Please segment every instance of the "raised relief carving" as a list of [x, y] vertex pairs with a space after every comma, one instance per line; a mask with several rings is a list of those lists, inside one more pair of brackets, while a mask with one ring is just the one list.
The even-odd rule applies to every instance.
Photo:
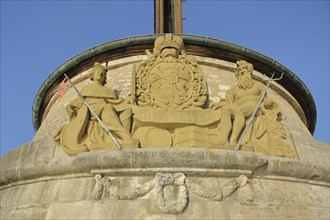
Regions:
[[106, 177], [104, 177], [100, 174], [96, 174], [95, 177], [96, 182], [93, 189], [91, 197], [92, 200], [98, 200], [108, 198], [117, 199], [121, 199], [125, 200], [130, 199], [136, 199], [141, 197], [145, 195], [154, 189], [156, 181], [154, 179], [148, 182], [143, 185], [135, 186], [135, 185], [128, 187], [120, 187], [113, 184], [110, 178]]
[[293, 140], [289, 132], [285, 128], [281, 122], [281, 112], [278, 104], [269, 98], [266, 98], [262, 103], [260, 109], [259, 115], [252, 124], [251, 127], [247, 132], [243, 141], [243, 150], [248, 150], [252, 149], [258, 152], [262, 152], [268, 155], [293, 158], [297, 155], [294, 150], [294, 145]]
[[167, 35], [159, 37], [155, 40], [153, 53], [147, 51], [148, 59], [139, 65], [133, 77], [132, 103], [137, 105], [134, 109], [133, 137], [139, 139], [142, 148], [155, 147], [170, 147], [174, 146], [179, 147], [211, 147], [217, 140], [218, 134], [216, 133], [217, 125], [220, 120], [220, 112], [212, 109], [205, 109], [208, 94], [206, 83], [203, 74], [194, 57], [185, 53], [183, 41], [181, 37], [172, 35]]
[[[122, 187], [114, 185], [109, 177], [104, 177], [100, 174], [96, 174], [95, 177], [96, 182], [93, 189], [91, 197], [92, 200], [111, 199], [130, 200], [137, 199], [146, 195], [154, 189], [156, 192], [156, 197], [155, 202], [158, 208], [165, 213], [170, 214], [178, 214], [183, 213], [188, 204], [189, 196], [189, 192], [206, 199], [209, 199], [215, 201], [221, 201], [230, 197], [234, 192], [240, 188], [244, 188], [248, 191], [249, 199], [253, 201], [253, 192], [248, 183], [248, 178], [243, 175], [233, 179], [222, 188], [211, 188], [192, 182], [182, 173], [157, 173], [154, 179], [140, 185], [132, 184], [127, 187]], [[238, 195], [237, 199], [242, 199]]]
[[242, 131], [248, 118], [251, 117], [260, 99], [265, 88], [263, 84], [257, 82], [252, 79], [253, 68], [252, 64], [245, 61], [237, 61], [237, 68], [235, 74], [237, 78], [237, 84], [228, 90], [226, 94], [226, 103], [222, 106], [221, 111], [222, 115], [221, 122], [219, 127], [220, 137], [220, 145], [226, 145], [235, 146]]
[[[138, 147], [138, 140], [132, 138], [130, 133], [131, 125], [132, 110], [126, 106], [121, 104], [123, 100], [118, 98], [114, 92], [105, 86], [107, 79], [106, 72], [109, 70], [98, 63], [95, 62], [90, 79], [93, 82], [83, 87], [80, 92], [85, 100], [96, 114], [123, 146], [134, 147]], [[115, 144], [113, 141], [100, 125], [96, 118], [91, 113], [81, 98], [79, 97], [70, 102], [66, 109], [69, 116], [69, 123], [62, 127], [55, 136], [55, 139], [66, 153], [70, 155], [74, 155], [81, 152], [102, 149], [116, 149]]]
[[240, 177], [234, 178], [221, 189], [215, 188], [211, 188], [203, 186], [199, 184], [194, 183], [188, 180], [186, 182], [188, 188], [190, 192], [194, 193], [194, 194], [204, 198], [209, 199], [216, 201], [219, 201], [224, 200], [229, 197], [234, 192], [239, 188], [246, 187], [248, 187], [249, 195], [249, 200], [253, 200], [253, 195], [252, 190], [248, 185], [248, 179], [245, 175], [241, 175]]
[[[167, 173], [156, 173], [156, 184], [155, 189], [157, 194], [156, 203], [157, 205], [163, 212], [171, 214], [178, 214], [183, 212], [187, 204], [188, 200], [188, 192], [185, 183], [186, 176], [182, 173], [177, 173], [173, 174]], [[167, 197], [172, 197], [170, 201], [166, 201], [170, 199], [165, 199], [165, 193], [169, 195]], [[164, 191], [168, 188], [173, 189], [171, 190]], [[178, 198], [176, 200], [172, 198]]]
[[[243, 60], [237, 62], [237, 67], [234, 75], [237, 77], [237, 84], [231, 88], [226, 92], [226, 100], [222, 100], [220, 104], [219, 103], [221, 114], [221, 121], [219, 125], [219, 146], [228, 146], [229, 149], [233, 149], [236, 145], [244, 127], [247, 126], [247, 121], [252, 115], [258, 106], [258, 104], [265, 90], [265, 86], [252, 78], [253, 69], [253, 65]], [[265, 153], [268, 155], [294, 158], [295, 156], [293, 141], [287, 141], [287, 132], [280, 121], [280, 117], [281, 113], [278, 104], [267, 97], [262, 102], [260, 108], [257, 113], [257, 115], [252, 124], [248, 129], [246, 134], [243, 134], [242, 150], [261, 152]]]
[[203, 77], [202, 70], [198, 67], [196, 59], [192, 56], [186, 55], [184, 51], [184, 44], [181, 37], [170, 35], [166, 35], [155, 39], [153, 55], [148, 51], [149, 56], [147, 60], [139, 65], [136, 74], [136, 85], [134, 93], [136, 96], [137, 104], [140, 106], [152, 106], [164, 110], [182, 110], [196, 107], [197, 108], [201, 108], [205, 104], [207, 97], [206, 83]]
[[[268, 155], [292, 158], [296, 156], [293, 140], [281, 122], [281, 113], [278, 104], [266, 97], [259, 109], [258, 104], [265, 90], [265, 85], [253, 79], [253, 65], [243, 60], [237, 61], [237, 67], [235, 73], [237, 84], [230, 88], [226, 93], [225, 99], [218, 103], [209, 105], [207, 101], [208, 95], [206, 81], [196, 59], [192, 56], [185, 53], [183, 38], [169, 34], [160, 37], [155, 40], [153, 52], [146, 51], [147, 59], [140, 64], [132, 75], [132, 90], [126, 102], [116, 96], [114, 92], [105, 86], [107, 69], [97, 62], [92, 71], [92, 83], [86, 86], [81, 90], [81, 94], [118, 141], [124, 147], [140, 147], [144, 148], [167, 147], [201, 147], [233, 150], [243, 132], [243, 129], [247, 130], [242, 139], [240, 150], [261, 152]], [[66, 153], [72, 155], [85, 151], [100, 149], [115, 149], [115, 143], [102, 128], [81, 99], [77, 98], [66, 107], [71, 121], [56, 134], [55, 138]], [[248, 128], [247, 121], [256, 109], [258, 109], [256, 117]]]

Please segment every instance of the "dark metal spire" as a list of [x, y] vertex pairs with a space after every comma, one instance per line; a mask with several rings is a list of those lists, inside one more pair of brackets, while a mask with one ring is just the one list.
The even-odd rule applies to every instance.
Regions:
[[168, 33], [182, 33], [182, 0], [154, 0], [154, 30], [155, 34]]

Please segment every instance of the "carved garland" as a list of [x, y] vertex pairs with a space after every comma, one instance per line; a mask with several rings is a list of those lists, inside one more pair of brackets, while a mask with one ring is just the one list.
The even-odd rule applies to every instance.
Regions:
[[[91, 197], [92, 200], [96, 200], [105, 199], [107, 193], [114, 199], [126, 200], [131, 199], [137, 199], [147, 194], [155, 188], [157, 197], [156, 200], [156, 204], [164, 213], [175, 214], [179, 214], [183, 212], [187, 205], [188, 201], [188, 188], [193, 193], [203, 198], [219, 201], [226, 199], [239, 188], [243, 187], [247, 185], [248, 178], [244, 175], [234, 178], [221, 189], [216, 189], [203, 186], [187, 180], [185, 174], [181, 173], [176, 173], [172, 174], [168, 173], [157, 173], [154, 179], [145, 183], [146, 184], [130, 187], [121, 187], [113, 185], [111, 179], [107, 177], [103, 177], [99, 174], [94, 175], [96, 182], [93, 189]], [[168, 186], [178, 187], [178, 196], [176, 201], [167, 201], [164, 189]], [[253, 199], [252, 195], [251, 186], [246, 188], [251, 191], [251, 199]]]

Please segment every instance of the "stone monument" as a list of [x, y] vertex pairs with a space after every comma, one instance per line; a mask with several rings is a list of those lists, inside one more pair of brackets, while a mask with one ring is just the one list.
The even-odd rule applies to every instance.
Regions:
[[[289, 70], [272, 59], [245, 48], [215, 39], [181, 34], [163, 34], [163, 32], [180, 32], [165, 29], [174, 26], [161, 24], [162, 19], [154, 21], [158, 24], [156, 34], [112, 41], [77, 55], [54, 71], [40, 88], [33, 104], [33, 124], [36, 130], [35, 136], [31, 142], [18, 147], [1, 157], [0, 193], [1, 197], [1, 218], [6, 219], [257, 219], [279, 219], [294, 218], [329, 219], [329, 145], [314, 140], [312, 136], [316, 119], [316, 109], [312, 96], [301, 80]], [[272, 73], [284, 74], [279, 81], [270, 81]], [[64, 95], [56, 93], [59, 85], [65, 90]], [[164, 7], [164, 3], [160, 0], [155, 7]], [[120, 148], [116, 148], [115, 140], [119, 142]], [[70, 80], [66, 80], [64, 73]]]

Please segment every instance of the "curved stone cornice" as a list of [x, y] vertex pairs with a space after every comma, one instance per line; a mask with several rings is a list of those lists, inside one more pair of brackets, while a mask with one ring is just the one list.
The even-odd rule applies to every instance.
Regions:
[[64, 178], [69, 175], [71, 179], [83, 176], [90, 176], [94, 173], [102, 173], [114, 176], [118, 175], [122, 176], [126, 176], [154, 175], [158, 172], [182, 172], [194, 176], [214, 176], [223, 177], [245, 175], [252, 178], [260, 178], [309, 183], [319, 185], [330, 185], [330, 177], [328, 168], [294, 159], [290, 159], [275, 157], [269, 157], [259, 153], [199, 148], [192, 148], [188, 149], [180, 148], [151, 148], [147, 149], [127, 149], [115, 151], [98, 151], [82, 153], [75, 156], [67, 156], [60, 158], [46, 159], [42, 159], [7, 167], [3, 159], [1, 170], [0, 188], [5, 188], [26, 183], [44, 181], [52, 179]]

